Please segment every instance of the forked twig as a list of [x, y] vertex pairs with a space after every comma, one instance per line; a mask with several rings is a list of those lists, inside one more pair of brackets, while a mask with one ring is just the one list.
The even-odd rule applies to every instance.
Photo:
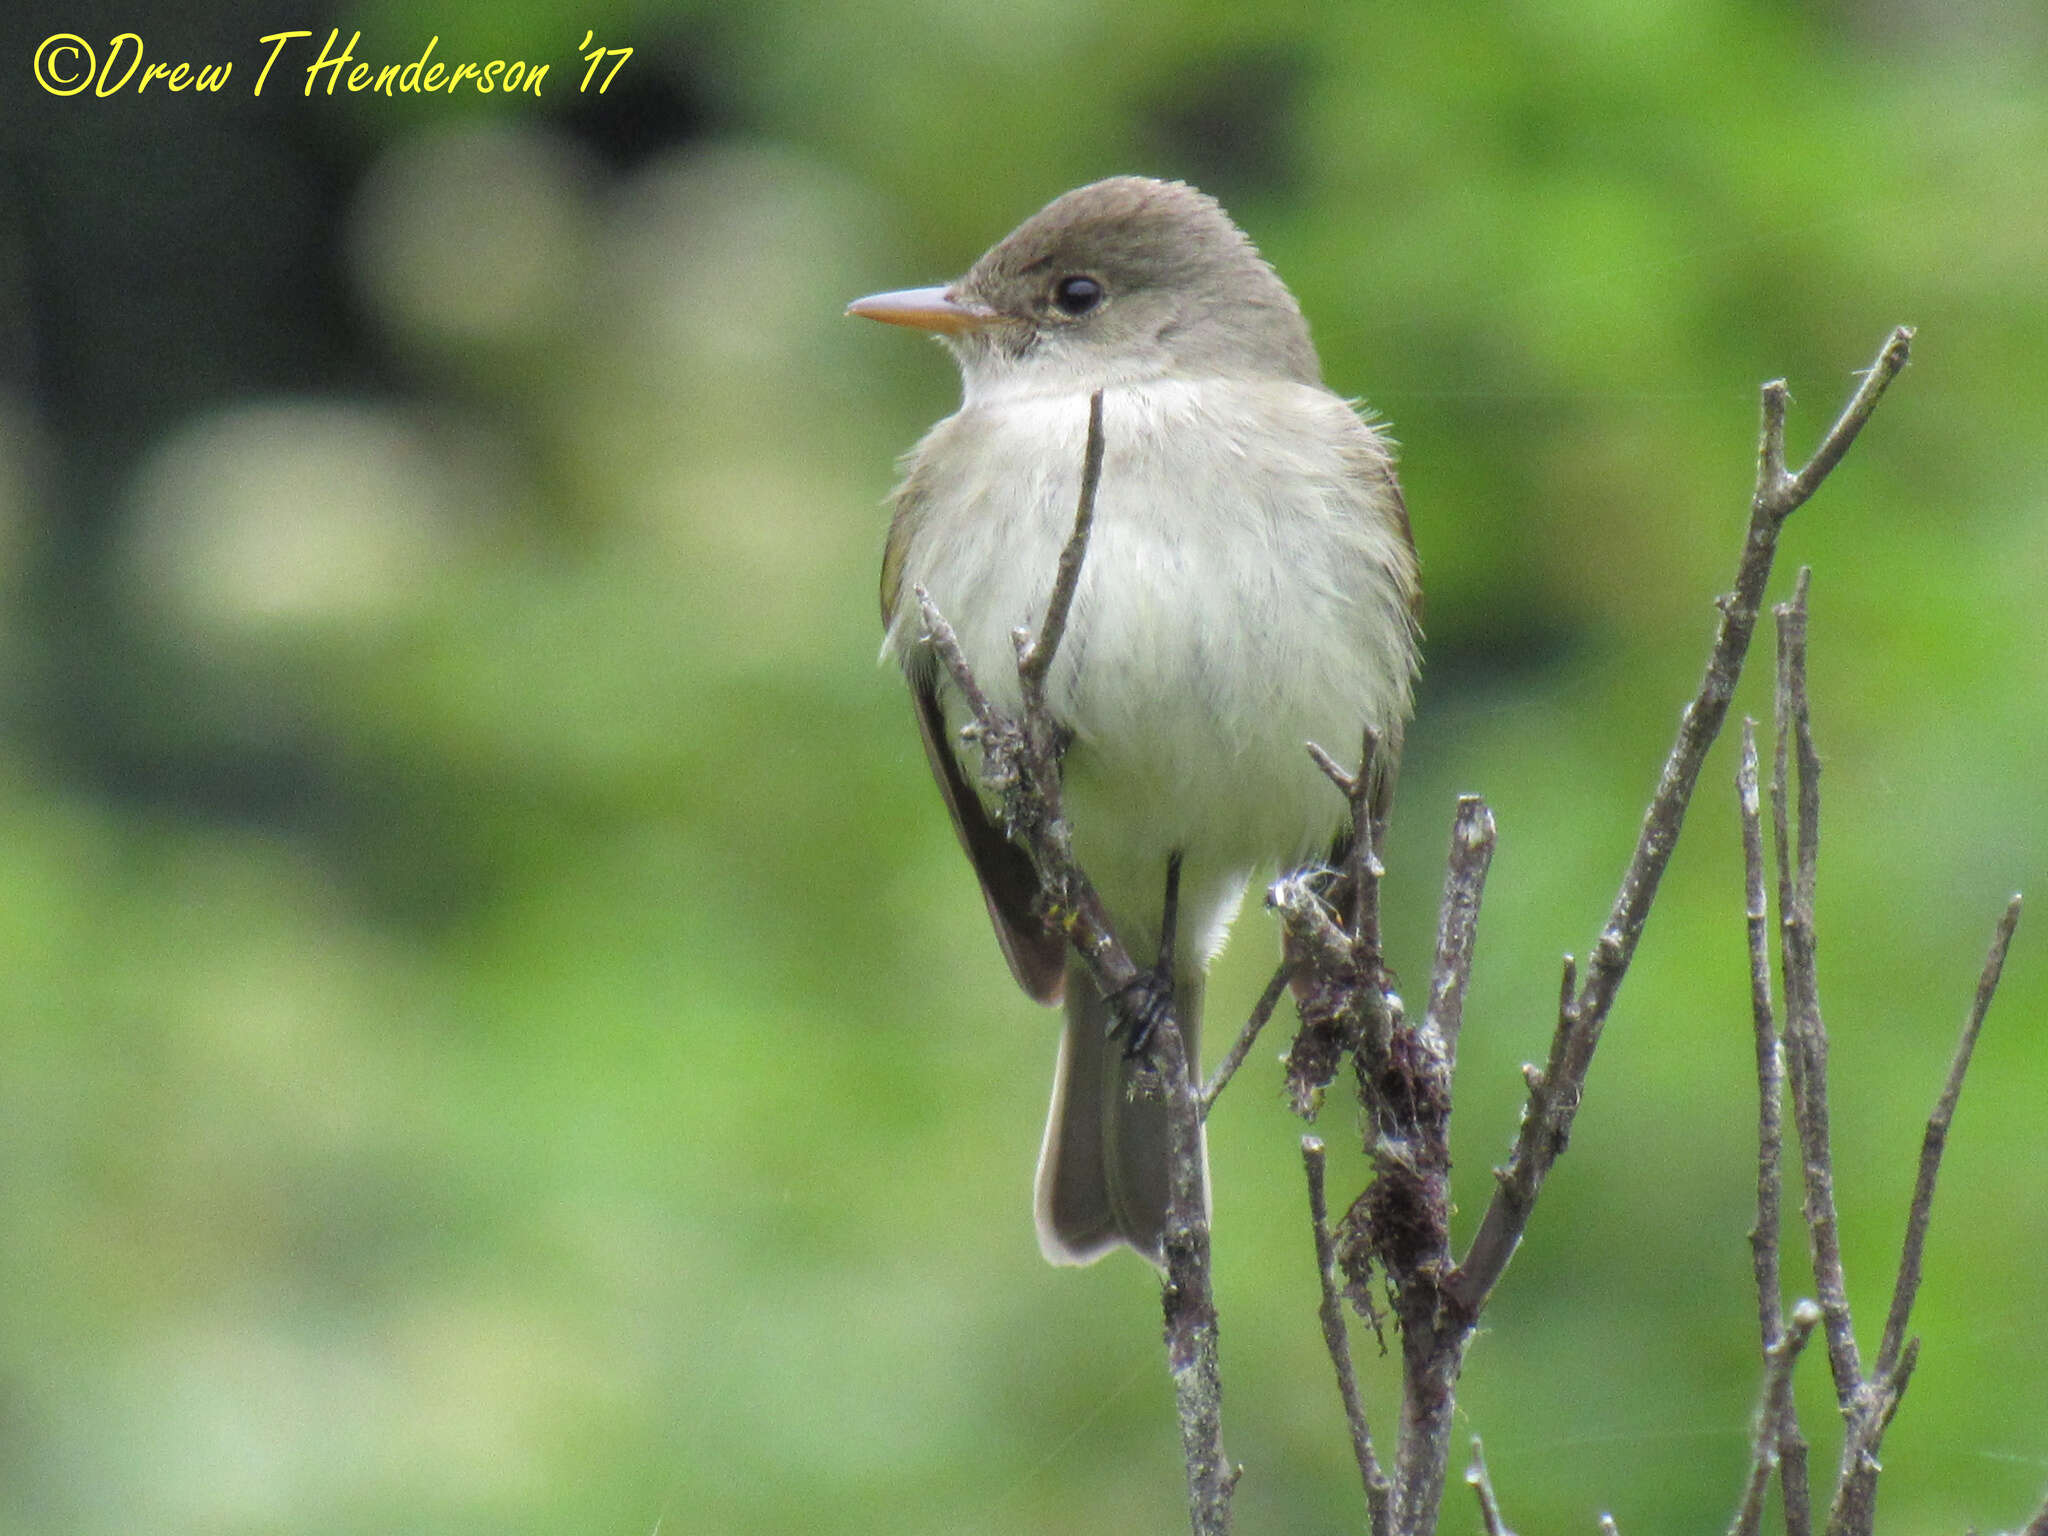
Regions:
[[1819, 770], [1807, 686], [1808, 571], [1801, 571], [1791, 600], [1774, 608], [1779, 638], [1772, 796], [1780, 910], [1780, 954], [1786, 1000], [1783, 1051], [1794, 1123], [1799, 1135], [1806, 1224], [1818, 1303], [1801, 1302], [1788, 1331], [1780, 1332], [1775, 1224], [1777, 1167], [1782, 1162], [1776, 1058], [1769, 1020], [1769, 972], [1763, 930], [1767, 924], [1754, 736], [1746, 729], [1738, 786], [1743, 828], [1753, 1010], [1757, 1040], [1760, 1105], [1759, 1211], [1755, 1247], [1760, 1318], [1766, 1347], [1767, 1385], [1737, 1536], [1752, 1532], [1771, 1464], [1779, 1464], [1789, 1531], [1801, 1536], [1811, 1527], [1804, 1444], [1794, 1424], [1788, 1381], [1795, 1336], [1816, 1317], [1824, 1331], [1844, 1432], [1827, 1536], [1867, 1536], [1873, 1530], [1881, 1445], [1917, 1362], [1918, 1341], [1909, 1337], [1939, 1165], [1972, 1053], [1994, 995], [2019, 915], [2019, 897], [2011, 899], [1997, 927], [1940, 1096], [1927, 1123], [1901, 1257], [1882, 1342], [1873, 1366], [1866, 1368], [1856, 1340], [1841, 1252], [1829, 1123], [1828, 1038], [1819, 1003], [1815, 918], [1819, 845]]
[[[1699, 690], [1685, 710], [1618, 894], [1582, 970], [1567, 956], [1547, 1061], [1525, 1069], [1529, 1097], [1513, 1148], [1463, 1259], [1454, 1262], [1449, 1243], [1449, 1083], [1471, 968], [1477, 911], [1495, 838], [1491, 816], [1476, 798], [1461, 802], [1453, 833], [1427, 1010], [1418, 1026], [1405, 1023], [1379, 954], [1374, 826], [1364, 802], [1372, 743], [1355, 775], [1319, 751], [1316, 759], [1349, 801], [1354, 829], [1348, 930], [1304, 879], [1283, 880], [1273, 892], [1299, 972], [1304, 1024], [1289, 1068], [1297, 1110], [1312, 1114], [1339, 1055], [1351, 1053], [1357, 1071], [1375, 1177], [1333, 1236], [1340, 1270], [1353, 1279], [1374, 1269], [1384, 1274], [1401, 1327], [1402, 1406], [1390, 1472], [1391, 1536], [1426, 1536], [1435, 1529], [1454, 1427], [1455, 1386], [1482, 1310], [1520, 1242], [1545, 1178], [1567, 1143], [1599, 1039], [1677, 841], [1704, 758], [1723, 723], [1756, 626], [1783, 525], [1840, 460], [1907, 359], [1912, 332], [1895, 330], [1809, 463], [1795, 474], [1785, 469], [1783, 436], [1787, 394], [1781, 381], [1764, 386], [1757, 481], [1734, 589], [1719, 601], [1720, 621]], [[1479, 1459], [1472, 1477], [1489, 1524], [1499, 1524]], [[1799, 1451], [1789, 1427], [1772, 1447], [1787, 1467]], [[1766, 1266], [1765, 1293], [1776, 1296], [1774, 1270]]]
[[1607, 923], [1589, 958], [1582, 987], [1562, 1018], [1552, 1054], [1554, 1068], [1532, 1078], [1521, 1130], [1478, 1231], [1446, 1290], [1459, 1305], [1477, 1315], [1517, 1247], [1543, 1180], [1567, 1142], [1596, 1046], [1679, 834], [1702, 763], [1723, 722], [1752, 636], [1784, 521], [1815, 492], [1855, 439], [1909, 356], [1913, 330], [1900, 326], [1893, 331], [1854, 395], [1807, 464], [1794, 475], [1784, 469], [1784, 424], [1789, 392], [1781, 380], [1764, 386], [1758, 475], [1749, 525], [1733, 591], [1720, 601], [1721, 621], [1699, 692], [1681, 715], [1680, 728]]

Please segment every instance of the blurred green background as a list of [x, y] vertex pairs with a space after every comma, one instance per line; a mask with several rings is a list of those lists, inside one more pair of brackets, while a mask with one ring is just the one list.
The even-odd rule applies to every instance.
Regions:
[[[857, 293], [946, 278], [1054, 193], [1113, 171], [1186, 176], [1221, 196], [1302, 297], [1333, 383], [1392, 419], [1428, 583], [1428, 667], [1390, 855], [1390, 943], [1412, 990], [1423, 974], [1454, 795], [1485, 792], [1502, 826], [1460, 1066], [1461, 1232], [1476, 1218], [1549, 1024], [1559, 955], [1595, 935], [1732, 572], [1751, 480], [1759, 382], [1787, 375], [1803, 454], [1895, 322], [1920, 327], [1913, 363], [1850, 461], [1789, 529], [1776, 595], [1809, 562], [1827, 821], [1821, 919], [1844, 1239], [1867, 1343], [1881, 1322], [1922, 1124], [2006, 894], [2048, 891], [2048, 18], [2033, 0], [1352, 6], [877, 0], [658, 6], [137, 4], [26, 7], [0, 24], [0, 705], [0, 1532], [1168, 1532], [1185, 1526], [1152, 1277], [1134, 1261], [1056, 1273], [1038, 1260], [1027, 1205], [1055, 1027], [1010, 985], [878, 648], [873, 591], [893, 457], [956, 398], [939, 350], [839, 313]], [[1470, 1358], [1461, 1405], [1520, 1529], [1720, 1530], [1738, 1490], [1757, 1375], [1747, 1252], [1754, 1116], [1729, 742], [1722, 743], [1614, 1020], [1574, 1140]], [[2026, 921], [1957, 1122], [1928, 1258], [1923, 1363], [1887, 1445], [1887, 1531], [2017, 1527], [2048, 1486], [2048, 937]], [[1361, 1504], [1317, 1331], [1296, 1139], [1263, 1048], [1211, 1123], [1229, 1436], [1245, 1532], [1357, 1531]], [[542, 99], [305, 97], [305, 53], [251, 94], [266, 31], [338, 27], [370, 63], [506, 58], [551, 64]], [[131, 31], [155, 60], [235, 61], [224, 93], [52, 97], [29, 74], [43, 36]], [[1249, 1003], [1274, 945], [1254, 902], [1213, 995], [1222, 1016]], [[604, 94], [577, 90], [583, 32], [634, 51]], [[1801, 1371], [1818, 1469], [1835, 1443], [1819, 1353]], [[1337, 1101], [1319, 1126], [1359, 1184], [1352, 1111]], [[1454, 1475], [1446, 1530], [1475, 1525]]]

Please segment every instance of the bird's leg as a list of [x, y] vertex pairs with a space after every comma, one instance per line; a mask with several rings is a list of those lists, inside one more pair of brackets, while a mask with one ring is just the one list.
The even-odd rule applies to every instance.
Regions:
[[1122, 1033], [1127, 1060], [1144, 1056], [1156, 1027], [1172, 1014], [1174, 1003], [1173, 981], [1182, 857], [1178, 851], [1170, 856], [1167, 869], [1160, 939], [1155, 963], [1117, 991], [1110, 1001], [1117, 1019], [1111, 1030], [1112, 1037]]

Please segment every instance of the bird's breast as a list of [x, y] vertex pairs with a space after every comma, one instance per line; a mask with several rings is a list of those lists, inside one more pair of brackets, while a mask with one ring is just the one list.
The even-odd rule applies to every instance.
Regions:
[[[1379, 443], [1343, 403], [1319, 388], [1218, 382], [1119, 387], [1104, 398], [1105, 454], [1090, 542], [1070, 622], [1048, 686], [1054, 708], [1075, 737], [1065, 768], [1076, 838], [1137, 859], [1206, 845], [1247, 864], [1309, 857], [1340, 818], [1342, 804], [1305, 755], [1304, 741], [1316, 739], [1342, 758], [1354, 755], [1362, 726], [1395, 734], [1406, 715], [1414, 655], [1408, 600], [1413, 564], [1391, 510], [1391, 477], [1359, 473]], [[1002, 707], [1018, 707], [1012, 630], [1040, 624], [1077, 504], [1089, 402], [1080, 395], [1024, 397], [965, 411], [936, 427], [914, 457], [895, 536], [901, 577], [890, 647], [902, 655], [917, 635], [913, 586], [923, 584], [954, 627], [982, 685]]]

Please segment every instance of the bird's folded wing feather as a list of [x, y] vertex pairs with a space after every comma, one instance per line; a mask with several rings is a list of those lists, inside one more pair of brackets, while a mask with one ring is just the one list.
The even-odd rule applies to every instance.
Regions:
[[991, 819], [978, 793], [968, 781], [949, 741], [934, 670], [911, 680], [919, 727], [929, 764], [947, 805], [958, 837], [976, 872], [1000, 946], [1018, 984], [1035, 1002], [1056, 1004], [1063, 995], [1066, 944], [1063, 936], [1047, 927], [1036, 907], [1040, 881], [1028, 857]]

